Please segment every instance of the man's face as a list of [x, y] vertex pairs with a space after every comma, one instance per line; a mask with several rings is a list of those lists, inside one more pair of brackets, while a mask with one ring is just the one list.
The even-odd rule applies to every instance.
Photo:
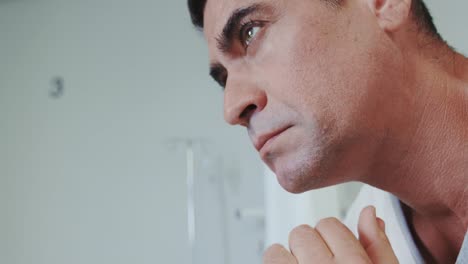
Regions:
[[371, 166], [372, 158], [382, 138], [384, 127], [380, 110], [384, 102], [383, 84], [385, 80], [382, 65], [386, 64], [383, 37], [365, 1], [344, 1], [340, 7], [318, 0], [208, 0], [205, 10], [204, 31], [208, 44], [213, 76], [225, 85], [225, 118], [227, 122], [245, 126], [253, 143], [263, 160], [276, 174], [281, 185], [290, 192], [301, 192], [350, 180], [359, 180]]

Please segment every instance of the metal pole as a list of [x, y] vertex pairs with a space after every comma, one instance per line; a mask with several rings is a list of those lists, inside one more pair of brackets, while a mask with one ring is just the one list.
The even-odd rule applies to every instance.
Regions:
[[195, 215], [194, 192], [194, 188], [195, 164], [194, 155], [193, 140], [186, 140], [186, 162], [187, 184], [187, 220], [188, 234], [188, 238], [190, 253], [190, 258], [189, 263], [193, 263], [194, 254], [195, 238], [196, 233], [195, 232]]

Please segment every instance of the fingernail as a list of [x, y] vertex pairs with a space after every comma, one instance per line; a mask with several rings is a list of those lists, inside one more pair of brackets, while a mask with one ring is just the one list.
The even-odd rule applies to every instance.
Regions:
[[371, 206], [372, 214], [375, 220], [377, 219], [376, 214], [376, 208], [373, 206]]
[[373, 205], [372, 208], [372, 214], [374, 219], [375, 225], [376, 223], [377, 228], [379, 231], [383, 231], [383, 230], [378, 220], [376, 213], [376, 209]]
[[385, 224], [385, 220], [384, 222], [381, 218], [377, 218], [377, 222], [380, 229], [385, 233], [385, 228], [386, 230]]

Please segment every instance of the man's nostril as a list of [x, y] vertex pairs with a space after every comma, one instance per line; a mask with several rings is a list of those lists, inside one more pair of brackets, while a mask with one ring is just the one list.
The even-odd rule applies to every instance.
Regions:
[[252, 113], [256, 110], [257, 106], [253, 104], [252, 104], [248, 106], [247, 106], [240, 115], [239, 118], [242, 119], [248, 118]]

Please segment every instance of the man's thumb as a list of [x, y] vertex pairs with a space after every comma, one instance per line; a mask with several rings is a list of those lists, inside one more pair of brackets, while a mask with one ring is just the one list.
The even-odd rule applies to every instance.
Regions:
[[376, 210], [374, 206], [369, 206], [362, 210], [360, 215], [358, 227], [359, 239], [361, 244], [374, 264], [393, 264], [399, 263], [395, 255], [388, 239], [385, 233], [385, 223], [381, 219], [376, 217]]

